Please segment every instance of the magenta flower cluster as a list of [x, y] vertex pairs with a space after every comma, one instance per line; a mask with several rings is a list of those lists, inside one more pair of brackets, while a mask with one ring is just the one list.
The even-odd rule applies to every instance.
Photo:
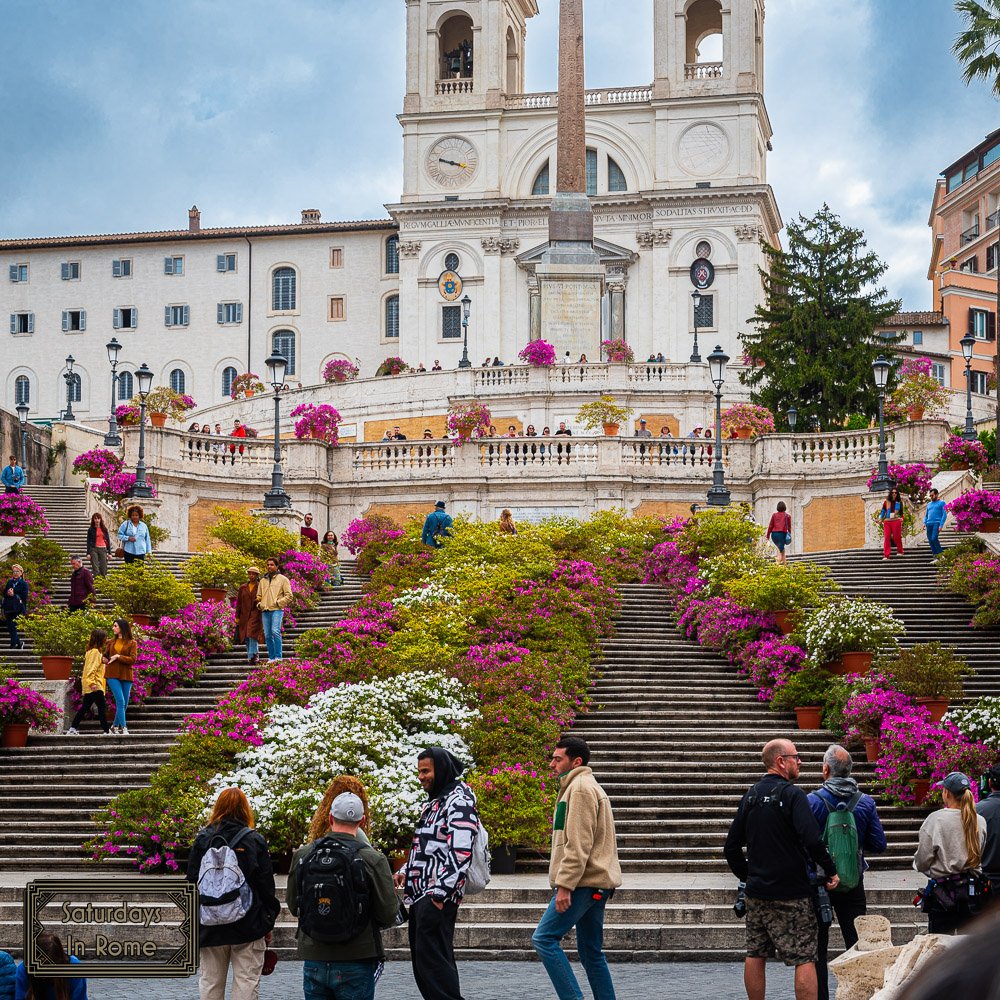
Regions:
[[333, 384], [345, 382], [357, 379], [359, 372], [359, 368], [347, 359], [332, 359], [326, 363], [322, 372], [322, 376], [325, 382]]
[[12, 493], [0, 495], [0, 535], [22, 535], [36, 533], [46, 534], [51, 530], [43, 507], [26, 495]]
[[116, 421], [121, 426], [138, 426], [140, 420], [141, 410], [140, 406], [132, 403], [125, 403], [116, 407], [115, 412]]
[[363, 517], [352, 521], [345, 532], [341, 536], [340, 541], [352, 555], [359, 555], [372, 543], [389, 541], [402, 536], [403, 532], [395, 528], [388, 528], [379, 520]]
[[953, 435], [940, 447], [937, 458], [940, 468], [947, 469], [953, 466], [960, 467], [967, 467], [977, 472], [984, 472], [989, 463], [989, 456], [983, 444], [978, 441], [968, 441], [958, 435]]
[[[119, 506], [129, 495], [136, 481], [136, 473], [122, 470], [107, 476], [101, 483], [92, 484], [91, 490], [109, 505], [115, 507]], [[153, 497], [157, 496], [155, 485], [147, 476], [146, 483], [152, 490]]]
[[58, 710], [55, 704], [27, 685], [11, 677], [0, 681], [0, 729], [9, 724], [27, 724], [36, 729], [46, 731], [55, 729], [58, 719]]
[[293, 408], [290, 415], [299, 418], [295, 424], [295, 434], [297, 439], [308, 438], [320, 440], [332, 445], [339, 444], [338, 429], [342, 418], [338, 411], [330, 404], [320, 404], [304, 403]]
[[749, 642], [736, 656], [740, 675], [748, 678], [758, 688], [758, 700], [768, 702], [774, 697], [775, 692], [787, 682], [788, 678], [802, 669], [808, 654], [805, 649], [792, 643], [782, 635], [769, 633], [756, 640]]
[[94, 448], [78, 456], [73, 460], [73, 470], [77, 473], [81, 473], [94, 478], [106, 478], [121, 471], [123, 467], [123, 461], [121, 457], [111, 450], [103, 448]]
[[1000, 517], [1000, 493], [984, 490], [969, 490], [947, 504], [947, 510], [954, 516], [956, 528], [961, 531], [977, 531], [986, 520]]
[[542, 339], [531, 341], [519, 352], [518, 357], [530, 365], [536, 367], [546, 367], [554, 365], [556, 360], [556, 354], [554, 346], [548, 342]]
[[[889, 463], [888, 468], [889, 478], [895, 482], [900, 492], [912, 498], [914, 503], [921, 504], [925, 502], [932, 484], [932, 474], [924, 463], [898, 464]], [[870, 492], [879, 472], [875, 467], [866, 485]]]

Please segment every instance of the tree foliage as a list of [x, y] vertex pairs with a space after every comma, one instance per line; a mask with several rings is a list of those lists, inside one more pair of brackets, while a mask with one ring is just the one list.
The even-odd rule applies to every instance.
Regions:
[[955, 10], [964, 20], [965, 27], [956, 38], [951, 51], [963, 66], [963, 79], [967, 85], [978, 79], [982, 79], [989, 84], [995, 97], [1000, 98], [1000, 11], [1000, 0], [956, 0]]
[[878, 283], [888, 266], [873, 252], [868, 251], [863, 231], [845, 225], [826, 204], [811, 218], [801, 216], [787, 227], [789, 249], [783, 250], [764, 244], [768, 267], [761, 270], [766, 302], [758, 306], [750, 322], [755, 329], [742, 335], [749, 364], [740, 379], [750, 388], [753, 400], [782, 416], [793, 404], [799, 413], [799, 426], [809, 427], [816, 419], [826, 428], [841, 426], [850, 414], [877, 415], [878, 398], [873, 384], [872, 362], [895, 341], [877, 338], [873, 330], [901, 307]]

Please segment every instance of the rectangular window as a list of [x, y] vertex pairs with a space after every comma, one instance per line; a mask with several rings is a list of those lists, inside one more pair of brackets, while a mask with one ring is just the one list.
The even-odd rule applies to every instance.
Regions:
[[29, 267], [25, 262], [21, 264], [13, 264], [9, 266], [9, 280], [14, 283], [23, 283], [28, 281]]
[[219, 325], [239, 325], [242, 321], [242, 302], [224, 302], [217, 305], [217, 321]]
[[983, 155], [982, 161], [982, 165], [984, 169], [1000, 159], [1000, 143], [997, 143]]
[[967, 181], [977, 176], [979, 171], [979, 166], [978, 161], [974, 161], [968, 164], [967, 164], [964, 170], [963, 180]]
[[339, 268], [343, 267], [343, 248], [339, 247], [330, 247], [330, 268]]
[[34, 313], [26, 312], [10, 314], [10, 332], [13, 334], [28, 334], [34, 332]]
[[983, 340], [992, 339], [989, 334], [991, 324], [990, 320], [995, 318], [992, 314], [983, 309], [971, 308], [969, 311], [969, 333], [978, 340]]
[[715, 324], [714, 317], [714, 295], [707, 295], [702, 293], [700, 297], [698, 305], [694, 310], [694, 322], [696, 327], [700, 329], [713, 328]]
[[71, 262], [63, 262], [61, 265], [61, 280], [80, 280], [80, 262], [76, 261]]
[[944, 387], [946, 384], [946, 365], [943, 363], [933, 363], [932, 366], [931, 373], [940, 386]]
[[113, 325], [114, 329], [136, 329], [137, 325], [137, 307], [116, 307], [113, 312]]
[[960, 171], [956, 172], [947, 177], [947, 191], [950, 193], [962, 184], [962, 175]]
[[978, 273], [977, 257], [975, 255], [965, 261], [960, 266], [960, 270], [969, 273]]
[[189, 305], [169, 305], [165, 307], [165, 324], [167, 327], [184, 326], [189, 326]]
[[217, 272], [236, 272], [236, 267], [237, 257], [236, 253], [217, 254]]
[[132, 273], [132, 259], [128, 258], [116, 259], [112, 261], [112, 277], [131, 277]]
[[593, 196], [597, 194], [598, 170], [598, 162], [597, 151], [594, 149], [586, 149], [586, 191], [589, 196]]
[[442, 307], [442, 317], [441, 338], [446, 340], [449, 339], [460, 339], [462, 335], [462, 307], [459, 305], [450, 305]]
[[164, 273], [168, 275], [182, 275], [184, 272], [184, 256], [176, 256], [174, 257], [164, 257]]
[[919, 346], [923, 344], [923, 331], [913, 331], [912, 336], [912, 342], [914, 346]]
[[987, 385], [988, 373], [980, 371], [971, 371], [972, 388], [972, 392], [977, 394], [988, 395], [989, 391]]
[[986, 255], [986, 270], [989, 271], [996, 270], [998, 258], [998, 250], [1000, 250], [1000, 243], [995, 243], [987, 248]]
[[329, 310], [328, 317], [330, 321], [342, 321], [345, 317], [345, 301], [343, 296], [331, 296], [329, 299]]
[[64, 332], [81, 332], [86, 330], [86, 310], [64, 310], [62, 313], [62, 328]]

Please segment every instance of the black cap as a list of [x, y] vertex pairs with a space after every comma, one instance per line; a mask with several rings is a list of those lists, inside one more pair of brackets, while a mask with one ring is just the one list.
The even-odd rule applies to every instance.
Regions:
[[446, 504], [444, 500], [440, 500], [436, 502], [435, 507], [437, 509], [441, 509], [441, 510], [445, 509]]

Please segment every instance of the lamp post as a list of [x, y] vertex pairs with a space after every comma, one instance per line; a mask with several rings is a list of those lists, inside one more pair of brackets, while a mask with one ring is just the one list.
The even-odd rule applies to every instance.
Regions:
[[268, 378], [274, 392], [274, 461], [271, 480], [271, 489], [264, 494], [263, 508], [269, 510], [283, 510], [292, 508], [291, 499], [283, 487], [283, 473], [281, 463], [280, 424], [280, 392], [284, 384], [287, 367], [287, 359], [283, 356], [274, 354], [264, 361], [268, 372]]
[[471, 308], [471, 300], [467, 294], [461, 300], [463, 312], [462, 324], [463, 330], [463, 353], [457, 367], [461, 369], [466, 369], [471, 367], [471, 363], [468, 353], [468, 331], [469, 319]]
[[787, 420], [790, 432], [794, 433], [797, 421], [798, 411], [794, 406], [790, 406], [786, 413]]
[[27, 477], [26, 447], [27, 439], [27, 419], [29, 411], [29, 405], [22, 403], [16, 406], [21, 432], [21, 467]]
[[145, 427], [146, 399], [151, 389], [153, 373], [144, 362], [135, 373], [140, 401], [139, 441], [138, 456], [136, 467], [136, 479], [129, 491], [129, 497], [139, 499], [150, 499], [153, 495], [152, 489], [146, 480], [145, 451]]
[[106, 447], [120, 447], [122, 443], [118, 430], [116, 415], [116, 388], [117, 378], [116, 371], [121, 344], [113, 337], [106, 347], [111, 368], [111, 403], [109, 419], [109, 429], [103, 440]]
[[65, 359], [66, 369], [64, 376], [67, 387], [67, 403], [64, 415], [65, 421], [71, 421], [75, 419], [75, 415], [72, 409], [72, 399], [74, 382], [73, 371], [75, 360], [71, 354]]
[[978, 436], [975, 427], [972, 408], [971, 373], [971, 363], [976, 342], [974, 337], [967, 333], [960, 341], [965, 364], [965, 372], [967, 391], [967, 408], [965, 422], [965, 427], [961, 435], [963, 439], [971, 441], [977, 440]]
[[872, 481], [871, 492], [878, 492], [887, 491], [895, 484], [889, 476], [887, 463], [884, 414], [884, 403], [886, 387], [891, 369], [891, 364], [885, 357], [880, 355], [872, 364], [875, 382], [879, 395], [879, 457], [876, 478]]
[[700, 291], [696, 289], [692, 292], [693, 310], [693, 327], [694, 333], [693, 346], [693, 350], [689, 360], [692, 363], [701, 363], [702, 359], [699, 352], [698, 337], [698, 310], [700, 305], [701, 297]]
[[726, 487], [724, 481], [724, 470], [722, 460], [721, 415], [722, 386], [724, 381], [726, 365], [730, 359], [718, 344], [715, 350], [707, 357], [711, 379], [716, 386], [715, 449], [713, 471], [713, 486], [708, 490], [707, 499], [709, 506], [723, 507], [730, 505], [730, 492]]

